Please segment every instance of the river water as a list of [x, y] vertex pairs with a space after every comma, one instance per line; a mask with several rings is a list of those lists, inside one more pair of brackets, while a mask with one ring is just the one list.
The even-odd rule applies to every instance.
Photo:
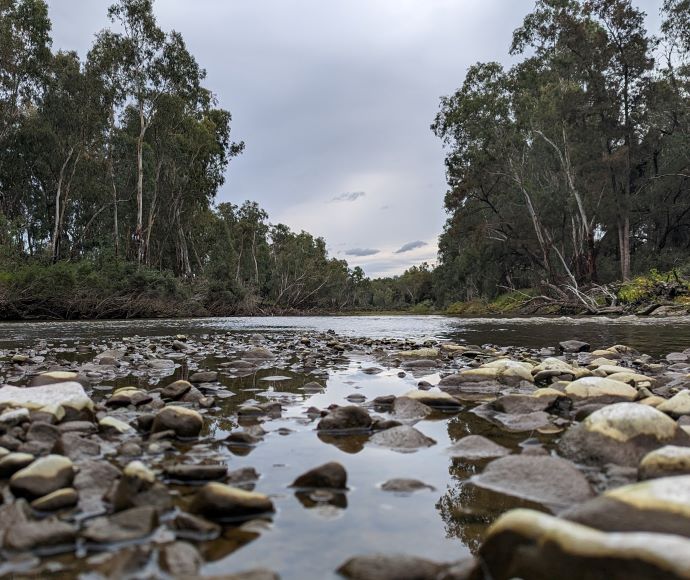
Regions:
[[371, 316], [300, 317], [240, 317], [185, 319], [0, 323], [0, 345], [11, 346], [28, 344], [38, 339], [66, 340], [125, 337], [134, 335], [145, 336], [167, 336], [177, 334], [197, 335], [221, 332], [292, 332], [333, 330], [340, 336], [355, 337], [410, 339], [417, 341], [429, 339], [444, 339], [466, 344], [493, 344], [499, 346], [556, 347], [561, 340], [575, 339], [590, 342], [595, 346], [618, 344], [625, 344], [652, 355], [659, 355], [690, 346], [690, 323], [687, 317], [676, 317], [659, 319], [627, 317], [612, 318], [600, 317], [464, 318], [437, 316]]
[[[436, 370], [401, 373], [399, 367], [384, 365], [371, 353], [361, 351], [324, 361], [311, 371], [305, 371], [290, 354], [298, 336], [322, 334], [330, 330], [343, 339], [370, 338], [408, 339], [419, 343], [432, 339], [475, 345], [520, 346], [532, 348], [557, 347], [559, 340], [574, 339], [589, 341], [594, 349], [623, 343], [656, 357], [690, 347], [690, 325], [683, 319], [532, 318], [528, 319], [488, 318], [467, 319], [432, 316], [355, 316], [351, 317], [284, 317], [74, 322], [9, 323], [0, 324], [0, 347], [7, 354], [19, 349], [55, 348], [64, 363], [78, 363], [76, 344], [88, 344], [94, 349], [106, 350], [122, 337], [168, 337], [179, 334], [200, 339], [207, 351], [179, 365], [158, 384], [186, 377], [194, 370], [221, 370], [219, 381], [228, 396], [220, 399], [216, 410], [207, 415], [207, 426], [198, 444], [178, 448], [174, 460], [194, 462], [204, 459], [225, 462], [230, 470], [253, 466], [261, 475], [255, 489], [272, 497], [277, 511], [270, 522], [226, 529], [219, 539], [196, 543], [205, 561], [201, 572], [205, 575], [219, 575], [263, 566], [277, 571], [283, 579], [338, 578], [334, 571], [349, 557], [375, 552], [402, 553], [444, 562], [455, 561], [477, 550], [488, 524], [507, 509], [527, 504], [482, 490], [468, 483], [472, 475], [482, 470], [487, 462], [464, 462], [451, 457], [447, 450], [453, 443], [470, 434], [483, 435], [518, 452], [528, 439], [552, 448], [557, 436], [504, 432], [468, 411], [455, 415], [435, 415], [414, 425], [437, 444], [410, 454], [370, 445], [366, 436], [330, 438], [315, 432], [315, 420], [307, 418], [306, 409], [349, 404], [347, 396], [362, 395], [369, 401], [381, 395], [401, 395], [417, 387], [419, 381], [439, 382]], [[284, 353], [274, 362], [242, 376], [224, 372], [219, 363], [239, 355], [226, 351], [213, 354], [213, 336], [223, 333], [240, 341], [261, 333], [268, 347]], [[263, 423], [266, 434], [262, 442], [252, 449], [234, 449], [222, 441], [230, 432], [242, 426], [236, 411], [242, 404], [279, 400], [284, 407], [283, 417]], [[288, 485], [306, 469], [331, 461], [341, 462], [348, 472], [348, 492], [329, 502], [296, 493]], [[415, 478], [432, 487], [412, 494], [397, 494], [383, 491], [380, 484], [394, 478]], [[156, 386], [145, 377], [135, 375], [102, 380], [93, 393], [132, 383], [144, 388]], [[57, 557], [67, 572], [90, 570], [87, 560], [68, 555]], [[313, 380], [325, 385], [323, 392], [307, 392], [302, 387]], [[374, 364], [382, 367], [382, 372], [373, 375], [363, 371]], [[145, 456], [141, 459], [155, 466], [158, 458]], [[181, 496], [191, 491], [181, 488]]]

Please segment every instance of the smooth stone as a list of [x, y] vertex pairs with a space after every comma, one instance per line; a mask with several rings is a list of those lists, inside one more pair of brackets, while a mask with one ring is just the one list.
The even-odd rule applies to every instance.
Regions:
[[396, 493], [410, 493], [422, 490], [429, 490], [434, 491], [434, 487], [418, 480], [401, 478], [396, 478], [386, 481], [381, 485], [381, 489], [384, 491]]
[[522, 414], [514, 414], [502, 413], [495, 410], [492, 404], [488, 403], [477, 406], [470, 411], [506, 431], [516, 433], [536, 430], [551, 426], [551, 417], [547, 412], [539, 411]]
[[402, 425], [375, 433], [370, 439], [370, 443], [374, 445], [389, 448], [395, 451], [404, 452], [410, 452], [435, 445], [437, 441], [428, 437], [413, 427], [406, 425]]
[[158, 515], [156, 509], [150, 505], [126, 510], [107, 517], [99, 517], [88, 521], [82, 535], [87, 541], [99, 544], [106, 544], [124, 542], [141, 539], [151, 534], [158, 525]]
[[177, 541], [163, 547], [161, 551], [160, 557], [162, 568], [171, 575], [176, 578], [188, 578], [196, 575], [203, 564], [203, 557], [192, 543]]
[[441, 391], [419, 390], [407, 391], [403, 396], [433, 408], [459, 410], [462, 406], [461, 402], [449, 394]]
[[353, 406], [345, 406], [343, 407], [338, 407], [330, 411], [328, 415], [321, 419], [317, 426], [317, 430], [322, 431], [354, 431], [358, 430], [365, 431], [369, 430], [372, 426], [373, 420], [367, 411], [361, 407]]
[[190, 512], [215, 520], [243, 518], [275, 512], [273, 503], [269, 497], [260, 493], [247, 491], [219, 483], [207, 483], [195, 495], [190, 507]]
[[560, 458], [548, 456], [518, 455], [511, 455], [494, 460], [488, 464], [484, 471], [470, 480], [475, 486], [492, 491], [543, 505], [553, 511], [560, 510], [573, 504], [587, 500], [594, 496], [594, 492], [584, 475], [570, 462]]
[[77, 372], [67, 371], [49, 371], [37, 375], [32, 378], [29, 383], [29, 387], [35, 387], [67, 382], [79, 382], [79, 375]]
[[193, 438], [198, 436], [203, 426], [203, 418], [198, 412], [184, 407], [172, 406], [167, 406], [159, 411], [154, 418], [152, 426], [152, 432], [154, 433], [171, 430], [179, 437], [186, 438]]
[[206, 383], [215, 382], [218, 378], [218, 373], [215, 371], [200, 371], [194, 373], [190, 375], [189, 380], [192, 383]]
[[254, 360], [265, 360], [274, 358], [274, 354], [269, 350], [265, 348], [261, 347], [254, 347], [242, 353], [245, 359]]
[[178, 380], [160, 389], [161, 397], [164, 399], [177, 400], [183, 397], [187, 392], [191, 390], [192, 386], [190, 382], [183, 380]]
[[685, 389], [679, 392], [669, 399], [655, 408], [660, 411], [666, 413], [674, 417], [678, 417], [686, 415], [690, 415], [690, 390]]
[[496, 580], [506, 580], [514, 578], [539, 579], [580, 580], [584, 578], [602, 580], [629, 580], [633, 578], [680, 580], [690, 578], [690, 540], [665, 534], [636, 533], [605, 533], [585, 526], [531, 510], [513, 510], [502, 516], [490, 527], [479, 552], [481, 568], [486, 576]]
[[572, 382], [565, 388], [565, 394], [570, 397], [576, 399], [595, 399], [607, 402], [611, 402], [634, 401], [638, 395], [637, 389], [623, 382], [601, 377], [583, 377]]
[[100, 429], [107, 432], [108, 431], [118, 434], [124, 434], [134, 432], [134, 428], [129, 424], [122, 421], [111, 416], [106, 416], [98, 422]]
[[392, 407], [392, 412], [396, 419], [402, 421], [408, 421], [415, 422], [423, 419], [433, 413], [432, 408], [421, 402], [405, 396], [395, 398]]
[[0, 405], [4, 404], [17, 407], [23, 407], [31, 410], [44, 411], [54, 415], [59, 419], [63, 418], [67, 407], [79, 413], [84, 410], [93, 411], [93, 403], [84, 390], [81, 384], [74, 382], [64, 382], [49, 385], [26, 388], [7, 386], [0, 388]]
[[0, 424], [5, 429], [9, 429], [12, 427], [22, 424], [30, 419], [30, 414], [28, 409], [24, 408], [19, 408], [17, 409], [10, 409], [1, 413], [0, 416]]
[[15, 473], [10, 480], [10, 489], [15, 496], [24, 497], [35, 499], [46, 495], [61, 488], [70, 487], [74, 479], [74, 468], [71, 460], [65, 457], [57, 455], [47, 455], [49, 456], [38, 459], [28, 466]]
[[6, 454], [0, 458], [0, 478], [7, 478], [16, 472], [28, 466], [35, 460], [35, 456], [33, 454], [18, 452], [11, 452], [13, 453]]
[[436, 580], [448, 566], [421, 558], [403, 554], [370, 554], [372, 555], [358, 556], [350, 559], [340, 566], [337, 571], [340, 575], [352, 580]]
[[652, 451], [643, 457], [639, 466], [639, 475], [640, 479], [649, 479], [677, 475], [683, 475], [690, 474], [690, 447], [683, 447], [668, 445]]
[[101, 449], [98, 442], [84, 437], [79, 432], [69, 432], [62, 434], [55, 446], [55, 452], [68, 457], [72, 460], [76, 461], [86, 457], [92, 457], [100, 455]]
[[73, 545], [77, 534], [76, 528], [68, 523], [50, 520], [37, 522], [20, 522], [9, 527], [5, 535], [3, 545], [5, 549], [22, 552], [43, 548], [53, 548]]
[[615, 488], [594, 499], [563, 512], [561, 516], [568, 519], [603, 531], [628, 532], [651, 532], [663, 534], [673, 534], [690, 538], [690, 474], [648, 480]]
[[480, 435], [470, 435], [461, 439], [447, 449], [449, 453], [452, 457], [473, 461], [503, 457], [511, 454], [510, 450]]
[[574, 353], [585, 352], [589, 352], [591, 347], [589, 343], [581, 341], [575, 340], [567, 340], [559, 343], [559, 347], [561, 352]]
[[148, 361], [147, 362], [147, 366], [155, 370], [169, 370], [174, 368], [175, 364], [174, 360], [166, 359], [153, 359]]
[[61, 488], [45, 496], [39, 498], [31, 502], [31, 507], [39, 511], [55, 511], [66, 508], [75, 506], [78, 502], [79, 498], [77, 491], [73, 488]]
[[334, 462], [330, 462], [305, 472], [294, 480], [290, 487], [303, 488], [347, 489], [347, 473], [344, 467], [340, 463]]
[[681, 444], [690, 445], [690, 437], [670, 417], [650, 406], [634, 403], [616, 403], [599, 409], [587, 416], [582, 423], [569, 427], [559, 441], [559, 450], [563, 456], [581, 463], [600, 465], [611, 463], [626, 466], [637, 467], [643, 456], [657, 448], [669, 444]]
[[544, 411], [552, 404], [556, 397], [548, 397], [544, 396], [536, 397], [529, 395], [512, 394], [503, 396], [490, 403], [490, 406], [499, 412], [514, 415], [526, 415], [532, 413]]

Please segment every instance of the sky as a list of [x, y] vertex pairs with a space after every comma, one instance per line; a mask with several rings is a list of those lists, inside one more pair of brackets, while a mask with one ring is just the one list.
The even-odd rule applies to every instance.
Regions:
[[[510, 62], [507, 54], [512, 32], [534, 5], [534, 0], [156, 0], [154, 8], [160, 27], [181, 32], [192, 54], [207, 72], [206, 86], [216, 94], [220, 106], [231, 111], [233, 140], [246, 142], [244, 154], [232, 160], [217, 202], [255, 200], [269, 213], [271, 223], [283, 223], [296, 231], [305, 230], [326, 240], [331, 255], [361, 268], [371, 277], [399, 274], [414, 264], [436, 262], [437, 240], [446, 219], [442, 202], [446, 191], [443, 144], [429, 129], [443, 95], [451, 94], [461, 85], [467, 68], [478, 61]], [[85, 56], [96, 32], [110, 25], [105, 14], [112, 0], [49, 0], [54, 49], [76, 50]], [[635, 3], [650, 14], [649, 27], [655, 27], [661, 0], [639, 0]]]

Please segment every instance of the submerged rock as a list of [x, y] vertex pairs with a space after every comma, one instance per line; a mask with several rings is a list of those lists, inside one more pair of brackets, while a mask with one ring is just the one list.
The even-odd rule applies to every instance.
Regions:
[[396, 479], [391, 479], [385, 482], [381, 485], [381, 489], [384, 491], [396, 493], [410, 493], [422, 490], [428, 490], [435, 491], [434, 487], [418, 480], [413, 479], [395, 478]]
[[363, 431], [369, 430], [372, 426], [373, 420], [367, 411], [361, 407], [353, 406], [336, 407], [318, 423], [317, 430], [322, 431], [354, 431], [358, 430]]
[[145, 506], [129, 509], [108, 517], [98, 517], [86, 523], [86, 528], [82, 535], [87, 541], [102, 544], [117, 543], [141, 539], [151, 534], [158, 525], [158, 515], [156, 509], [150, 506]]
[[400, 554], [375, 554], [371, 555], [361, 556], [352, 558], [339, 567], [337, 572], [346, 578], [353, 580], [436, 580], [439, 576], [448, 566], [417, 557]]

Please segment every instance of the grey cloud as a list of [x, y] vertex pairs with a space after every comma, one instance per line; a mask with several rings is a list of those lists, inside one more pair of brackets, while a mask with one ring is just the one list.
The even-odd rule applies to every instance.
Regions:
[[378, 254], [381, 251], [377, 249], [358, 248], [346, 250], [345, 255], [352, 256], [361, 257], [370, 256]]
[[413, 250], [427, 245], [427, 243], [419, 240], [411, 242], [405, 244], [394, 253], [398, 254], [405, 253]]
[[337, 195], [333, 197], [331, 201], [338, 202], [353, 202], [360, 198], [365, 196], [367, 192], [361, 191], [356, 191], [354, 192], [345, 192]]

